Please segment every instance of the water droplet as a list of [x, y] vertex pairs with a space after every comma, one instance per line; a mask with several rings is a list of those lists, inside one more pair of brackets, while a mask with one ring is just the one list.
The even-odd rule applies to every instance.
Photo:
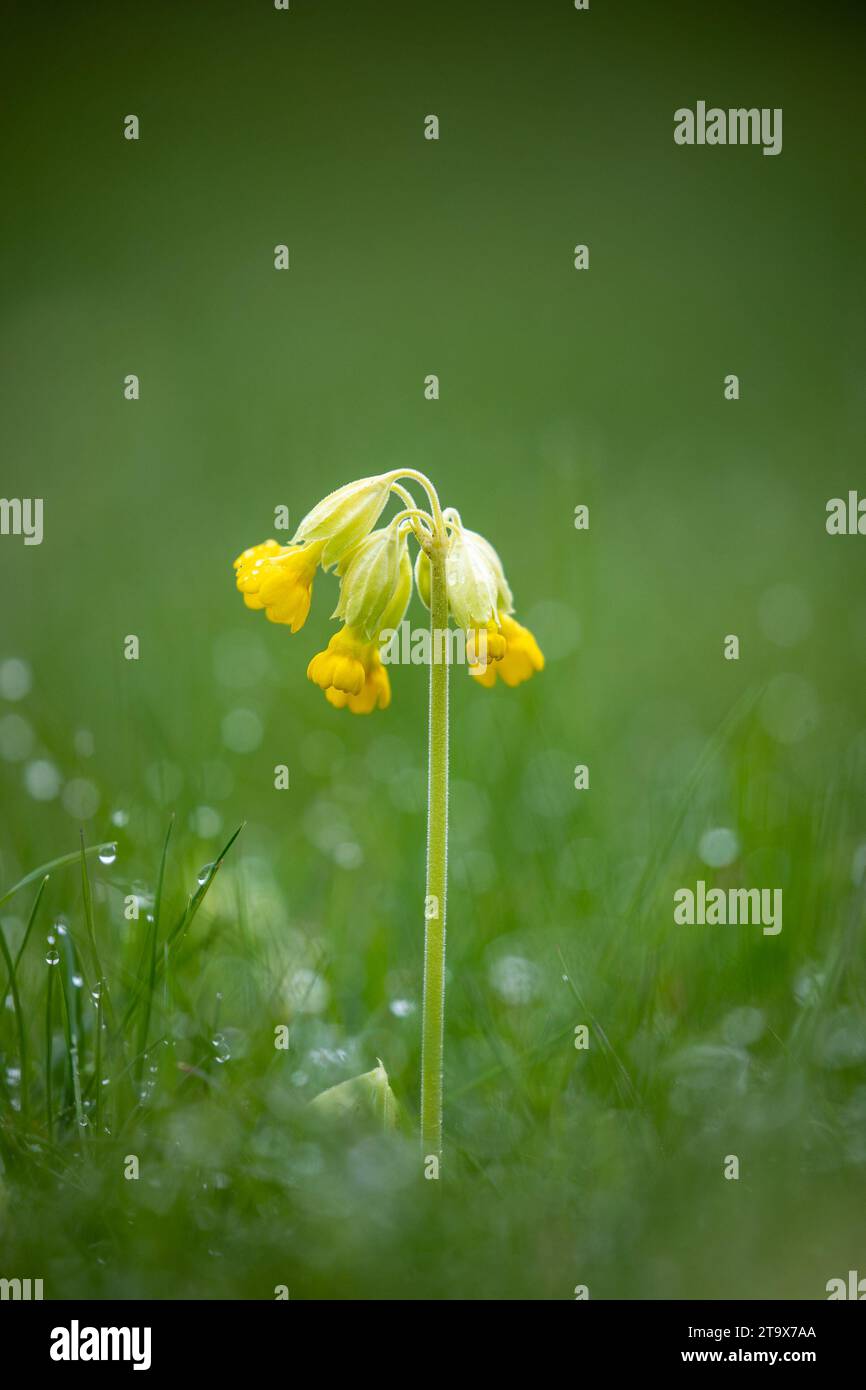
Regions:
[[225, 1038], [222, 1034], [217, 1034], [212, 1040], [211, 1044], [214, 1050], [215, 1057], [215, 1061], [220, 1064], [227, 1062], [231, 1058], [231, 1053]]
[[212, 862], [204, 865], [198, 872], [197, 879], [200, 886], [206, 883], [213, 873], [215, 869], [215, 864]]
[[119, 828], [123, 828], [128, 824], [129, 818], [128, 812], [122, 809], [118, 809], [111, 814], [111, 823]]
[[83, 977], [79, 974], [73, 974], [71, 978], [71, 982], [75, 988], [80, 988], [83, 984]]
[[56, 965], [60, 959], [59, 952], [55, 949], [52, 948], [47, 951], [45, 959], [48, 965]]
[[542, 988], [542, 972], [533, 961], [517, 955], [506, 955], [495, 961], [488, 972], [492, 987], [504, 1002], [514, 1005], [525, 1005], [531, 1003], [538, 995]]
[[412, 1000], [408, 999], [398, 998], [391, 1001], [389, 1005], [390, 1012], [396, 1017], [400, 1018], [404, 1018], [408, 1017], [415, 1012], [416, 1006]]
[[99, 861], [104, 865], [110, 865], [114, 863], [117, 857], [117, 844], [106, 844], [99, 849], [98, 856]]

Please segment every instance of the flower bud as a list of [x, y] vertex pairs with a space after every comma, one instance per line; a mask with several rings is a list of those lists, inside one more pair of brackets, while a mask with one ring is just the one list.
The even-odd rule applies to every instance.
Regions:
[[481, 548], [491, 564], [496, 578], [497, 588], [496, 609], [501, 613], [509, 614], [513, 612], [513, 597], [505, 575], [503, 566], [498, 554], [490, 542], [480, 534], [472, 531], [464, 530], [464, 535]]
[[411, 586], [411, 575], [405, 534], [401, 534], [399, 526], [393, 525], [373, 531], [350, 553], [341, 579], [340, 598], [337, 608], [332, 616], [342, 618], [347, 625], [360, 632], [368, 639], [373, 638], [381, 626], [381, 619], [391, 603], [400, 582], [403, 556], [409, 566], [409, 581]]
[[485, 627], [496, 614], [496, 604], [499, 582], [495, 565], [490, 555], [491, 547], [474, 533], [462, 530], [452, 533], [445, 563], [448, 598], [451, 613], [457, 626], [464, 629]]
[[334, 491], [317, 504], [302, 520], [293, 538], [294, 542], [317, 540], [325, 540], [321, 563], [326, 570], [337, 564], [370, 533], [387, 503], [391, 488], [392, 475], [378, 475], [358, 480]]
[[396, 631], [403, 619], [411, 597], [413, 573], [408, 547], [404, 544], [400, 560], [400, 566], [398, 578], [393, 595], [378, 624], [379, 631], [389, 628]]
[[416, 559], [414, 571], [416, 588], [422, 602], [429, 611], [431, 604], [431, 574], [429, 557], [423, 549], [419, 549]]

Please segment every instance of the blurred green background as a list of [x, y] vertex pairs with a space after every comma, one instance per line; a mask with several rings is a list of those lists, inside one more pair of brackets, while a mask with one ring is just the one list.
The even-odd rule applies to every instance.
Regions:
[[[31, 1077], [24, 1115], [15, 1009], [0, 1019], [0, 1276], [44, 1277], [47, 1296], [271, 1297], [278, 1282], [294, 1297], [570, 1298], [581, 1283], [596, 1297], [815, 1297], [866, 1259], [860, 1210], [866, 1154], [864, 539], [825, 534], [825, 502], [863, 484], [864, 346], [860, 133], [864, 15], [857, 4], [641, 4], [420, 4], [258, 3], [3, 6], [2, 495], [45, 498], [44, 544], [0, 537], [1, 889], [86, 839], [118, 842], [114, 863], [91, 862], [96, 935], [115, 998], [136, 1002], [149, 925], [123, 919], [126, 894], [153, 903], [168, 818], [174, 813], [157, 947], [230, 833], [246, 823], [172, 963], [172, 987], [154, 991], [146, 1066], [134, 1092], [138, 1031], [105, 1034], [97, 1079], [96, 1011], [71, 980], [89, 952], [78, 867], [51, 874], [17, 975]], [[393, 668], [393, 706], [365, 720], [331, 709], [304, 670], [333, 629], [334, 579], [318, 577], [309, 624], [296, 636], [243, 609], [230, 566], [238, 551], [274, 533], [274, 507], [288, 505], [294, 524], [331, 487], [396, 466], [418, 467], [503, 556], [521, 619], [535, 630], [549, 664], [529, 686], [485, 691], [454, 671], [445, 1164], [440, 1184], [421, 1181], [416, 1146], [426, 749], [426, 671]], [[784, 108], [784, 152], [676, 147], [672, 112], [697, 103]], [[784, 930], [673, 926], [672, 893], [697, 881], [784, 889]], [[310, 1124], [309, 1098], [382, 1059], [405, 1115], [405, 1135], [383, 1135], [361, 1117], [333, 1130]], [[70, 1060], [56, 988], [47, 1073], [45, 935], [63, 917], [75, 952], [62, 962], [77, 1024], [87, 1126], [75, 1123]], [[24, 940], [33, 887], [0, 907], [12, 954]], [[274, 764], [289, 764], [290, 791], [273, 790]], [[126, 1154], [140, 1156], [141, 1180], [122, 1181]], [[572, 789], [575, 764], [589, 764], [590, 791]], [[290, 246], [291, 270], [273, 270], [275, 244]], [[577, 1023], [591, 1025], [588, 1053], [571, 1045]], [[740, 1155], [741, 1180], [723, 1180], [726, 1154]], [[573, 269], [574, 244], [589, 244], [589, 271]], [[126, 114], [140, 116], [139, 142], [122, 138]], [[140, 376], [141, 400], [123, 399], [126, 374]], [[292, 1028], [287, 1054], [271, 1043], [278, 1023]], [[440, 141], [422, 138], [426, 114], [439, 115]], [[740, 401], [723, 399], [726, 374], [740, 376]], [[728, 633], [740, 636], [740, 661], [722, 659]], [[574, 531], [576, 504], [590, 506], [590, 530]], [[122, 658], [128, 633], [140, 637], [140, 661]], [[440, 376], [441, 399], [424, 400], [427, 374]]]

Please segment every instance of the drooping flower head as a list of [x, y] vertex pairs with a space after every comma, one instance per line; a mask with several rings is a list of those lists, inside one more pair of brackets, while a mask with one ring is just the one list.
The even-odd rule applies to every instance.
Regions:
[[[244, 551], [235, 562], [236, 582], [248, 608], [264, 610], [269, 619], [298, 631], [307, 620], [316, 568], [335, 569], [341, 584], [334, 616], [344, 624], [308, 665], [308, 678], [322, 689], [332, 706], [363, 714], [388, 707], [391, 697], [389, 677], [381, 659], [380, 642], [401, 624], [412, 595], [413, 569], [407, 545], [411, 533], [419, 545], [413, 579], [423, 602], [431, 607], [431, 554], [438, 555], [444, 576], [448, 615], [464, 634], [466, 658], [470, 672], [479, 684], [490, 688], [499, 677], [506, 685], [515, 686], [543, 668], [544, 659], [532, 634], [513, 619], [513, 599], [500, 558], [486, 537], [464, 527], [456, 509], [442, 510], [433, 485], [418, 472], [397, 470], [347, 484], [326, 496], [301, 521], [289, 546], [270, 540]], [[429, 511], [419, 507], [404, 482], [420, 482], [430, 504]], [[392, 495], [403, 505], [381, 528], [376, 526]]]

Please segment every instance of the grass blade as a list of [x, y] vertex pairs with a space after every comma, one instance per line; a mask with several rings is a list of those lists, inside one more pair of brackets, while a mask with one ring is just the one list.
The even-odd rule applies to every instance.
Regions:
[[144, 994], [144, 1010], [140, 1031], [138, 1052], [139, 1056], [136, 1072], [136, 1089], [140, 1088], [141, 1076], [144, 1064], [157, 971], [157, 948], [166, 862], [169, 843], [174, 825], [174, 815], [170, 819], [163, 846], [160, 864], [152, 925], [149, 942], [149, 959], [148, 976]]
[[0, 949], [7, 966], [17, 1030], [19, 1050], [22, 1113], [26, 1115], [28, 1111], [27, 1066], [26, 1037], [24, 1023], [15, 970], [4, 932], [0, 925]]
[[45, 1043], [46, 1047], [45, 1074], [46, 1110], [49, 1142], [54, 1143], [52, 1076], [53, 1048], [52, 1009], [54, 970], [49, 966], [46, 1003], [45, 1026]]
[[[1, 907], [20, 890], [41, 877], [48, 876], [52, 870], [80, 861], [80, 851], [76, 851], [49, 861], [27, 874], [3, 894], [0, 898]], [[113, 843], [106, 842], [90, 848], [84, 851], [87, 856], [97, 855], [101, 852], [115, 848]]]
[[87, 930], [93, 963], [95, 979], [95, 987], [99, 990], [100, 1002], [104, 993], [107, 1013], [110, 1021], [112, 1020], [112, 1010], [107, 980], [102, 967], [96, 939], [94, 919], [92, 894], [87, 863], [87, 853], [84, 842], [83, 828], [80, 832], [80, 856], [83, 900]]
[[[170, 949], [179, 941], [194, 919], [230, 849], [244, 828], [245, 821], [234, 831], [213, 863], [211, 870], [204, 881], [190, 897], [184, 912], [165, 938], [164, 947]], [[123, 1031], [127, 1030], [142, 997], [143, 988], [140, 984], [127, 1008], [123, 1023]], [[157, 963], [155, 977], [159, 979], [164, 966]], [[164, 951], [164, 959], [168, 959]]]
[[15, 970], [17, 970], [27, 944], [45, 888], [49, 880], [50, 875], [46, 874], [42, 880], [32, 907], [22, 940], [15, 958]]

